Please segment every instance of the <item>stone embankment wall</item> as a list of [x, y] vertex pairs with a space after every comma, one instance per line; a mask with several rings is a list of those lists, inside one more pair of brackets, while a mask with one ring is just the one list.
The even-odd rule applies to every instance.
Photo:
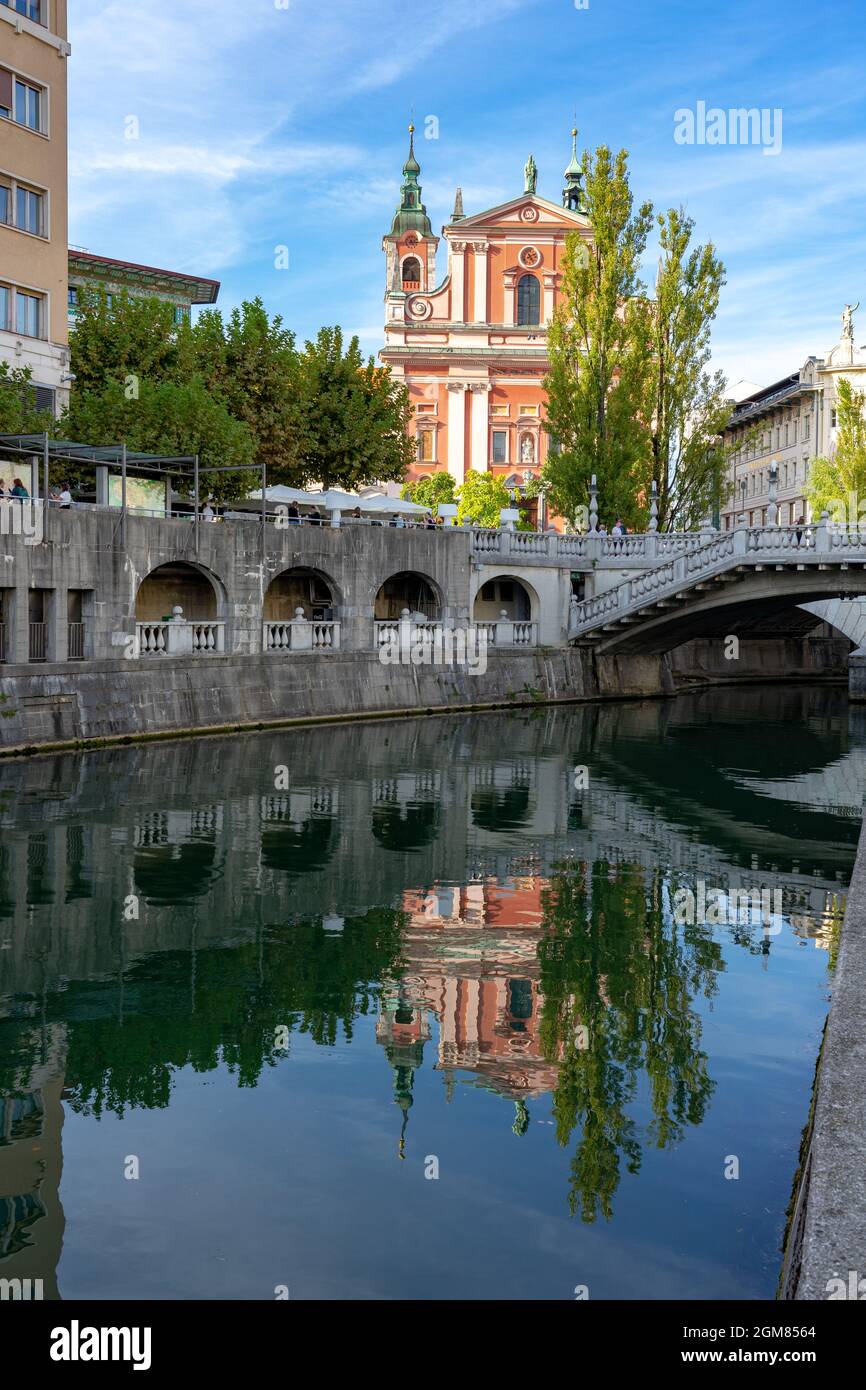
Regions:
[[788, 1239], [781, 1290], [782, 1298], [806, 1300], [864, 1300], [866, 1292], [866, 1040], [866, 830], [864, 826], [851, 883], [832, 988], [832, 1000], [816, 1082], [811, 1129], [804, 1152]]
[[613, 658], [594, 661], [591, 653], [568, 647], [487, 653], [487, 670], [482, 673], [444, 667], [383, 664], [375, 653], [341, 652], [189, 658], [160, 657], [146, 661], [89, 664], [86, 669], [42, 667], [38, 674], [0, 676], [3, 751], [20, 750], [25, 746], [160, 735], [292, 721], [358, 717], [556, 701], [667, 695], [673, 692], [664, 658]]

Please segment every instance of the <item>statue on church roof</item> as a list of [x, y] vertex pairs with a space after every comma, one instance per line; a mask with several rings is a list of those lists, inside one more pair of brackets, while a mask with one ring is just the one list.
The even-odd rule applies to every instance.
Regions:
[[525, 188], [525, 192], [531, 194], [536, 194], [538, 173], [537, 166], [531, 153], [524, 168]]
[[854, 306], [846, 302], [842, 315], [842, 339], [853, 340], [854, 333], [853, 324], [853, 314], [860, 308], [860, 300]]

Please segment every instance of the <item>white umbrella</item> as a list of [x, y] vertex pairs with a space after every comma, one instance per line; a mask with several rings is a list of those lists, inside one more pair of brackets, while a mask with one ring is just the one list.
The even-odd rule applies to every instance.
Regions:
[[414, 515], [428, 514], [432, 508], [400, 498], [392, 498], [382, 494], [363, 497], [357, 504], [363, 512]]

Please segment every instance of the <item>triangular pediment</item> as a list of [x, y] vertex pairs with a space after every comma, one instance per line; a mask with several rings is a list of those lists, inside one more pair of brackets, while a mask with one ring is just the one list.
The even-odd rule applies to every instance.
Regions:
[[506, 230], [510, 228], [526, 230], [530, 228], [564, 228], [578, 230], [590, 230], [591, 225], [586, 215], [574, 212], [537, 195], [524, 193], [510, 201], [451, 223], [446, 223], [446, 228], [456, 234], [472, 231]]

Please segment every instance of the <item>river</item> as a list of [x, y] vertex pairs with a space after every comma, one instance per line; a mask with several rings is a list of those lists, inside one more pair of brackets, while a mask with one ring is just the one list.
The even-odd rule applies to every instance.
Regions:
[[776, 1291], [785, 1218], [829, 995], [832, 964], [861, 822], [866, 722], [840, 691], [812, 688], [730, 689], [655, 701], [368, 723], [142, 745], [0, 764], [0, 1279], [39, 1279], [43, 1298], [514, 1298], [771, 1298]]

